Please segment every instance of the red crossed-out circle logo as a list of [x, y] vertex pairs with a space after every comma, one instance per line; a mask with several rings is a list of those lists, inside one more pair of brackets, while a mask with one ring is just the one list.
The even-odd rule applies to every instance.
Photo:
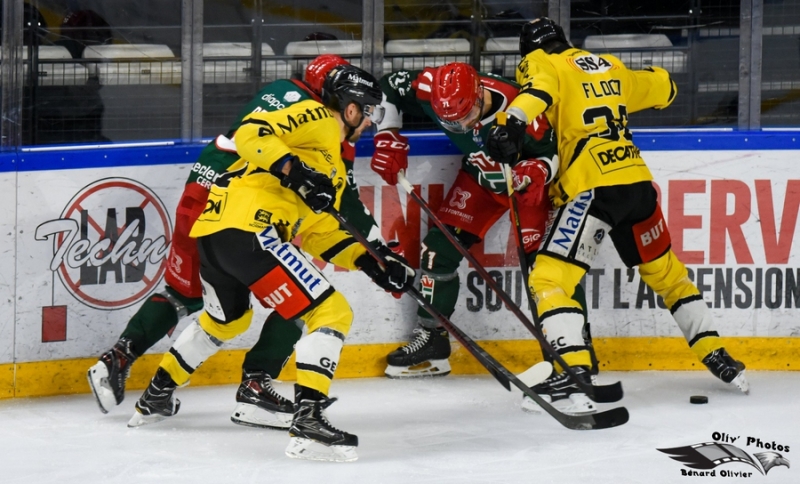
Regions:
[[171, 222], [164, 204], [151, 189], [137, 181], [125, 178], [105, 178], [94, 182], [80, 190], [69, 202], [59, 218], [40, 224], [36, 231], [36, 239], [41, 240], [53, 235], [54, 253], [49, 268], [57, 273], [65, 288], [79, 301], [93, 308], [107, 310], [123, 308], [135, 304], [149, 295], [159, 283], [164, 273], [172, 229]]

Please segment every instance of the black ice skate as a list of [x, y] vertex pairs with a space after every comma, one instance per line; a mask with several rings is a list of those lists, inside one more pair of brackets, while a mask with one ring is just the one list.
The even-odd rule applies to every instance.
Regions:
[[273, 388], [271, 377], [263, 371], [243, 371], [242, 382], [239, 387], [236, 394], [237, 405], [231, 417], [233, 422], [241, 425], [264, 428], [288, 429], [291, 425], [294, 412], [294, 405], [292, 401], [282, 396]]
[[160, 421], [165, 419], [178, 413], [180, 406], [180, 402], [177, 398], [173, 398], [173, 394], [177, 386], [168, 373], [163, 368], [159, 368], [148, 387], [138, 401], [135, 406], [136, 411], [129, 421], [127, 426], [132, 428]]
[[324, 410], [337, 400], [334, 398], [328, 398], [321, 393], [308, 388], [296, 385], [297, 402], [293, 419], [289, 432], [291, 439], [285, 451], [286, 455], [292, 458], [312, 460], [342, 462], [351, 462], [357, 460], [356, 448], [358, 444], [358, 437], [333, 427], [327, 419]]
[[720, 348], [708, 354], [702, 361], [712, 373], [723, 382], [733, 384], [745, 394], [749, 394], [749, 384], [745, 376], [745, 365], [731, 357], [724, 348]]
[[95, 397], [101, 412], [107, 413], [115, 406], [120, 404], [124, 399], [126, 381], [129, 375], [131, 366], [138, 357], [131, 348], [132, 342], [126, 338], [121, 338], [114, 346], [100, 357], [97, 363], [88, 370], [87, 377], [90, 387]]
[[[595, 402], [591, 400], [566, 371], [557, 374], [554, 369], [553, 375], [541, 383], [530, 388], [562, 413], [577, 415], [595, 413], [597, 410]], [[592, 384], [590, 368], [582, 366], [571, 367], [579, 379], [587, 384]], [[531, 412], [538, 412], [542, 409], [529, 396], [524, 396], [521, 406], [523, 410]]]
[[429, 376], [444, 376], [450, 373], [451, 368], [448, 359], [451, 353], [450, 343], [447, 331], [442, 328], [431, 329], [419, 327], [413, 331], [416, 336], [410, 343], [399, 348], [387, 356], [387, 367], [384, 373], [390, 378], [407, 378]]

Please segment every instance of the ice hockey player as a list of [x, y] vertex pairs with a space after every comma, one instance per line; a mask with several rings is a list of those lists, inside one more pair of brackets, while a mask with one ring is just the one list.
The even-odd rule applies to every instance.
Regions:
[[246, 116], [235, 137], [237, 151], [242, 158], [240, 168], [231, 170], [211, 187], [206, 208], [194, 224], [190, 236], [197, 237], [204, 308], [198, 319], [183, 331], [162, 361], [153, 379], [138, 402], [129, 426], [139, 426], [177, 414], [180, 404], [173, 394], [176, 388], [186, 382], [199, 365], [218, 350], [220, 346], [246, 330], [251, 321], [250, 293], [289, 321], [300, 319], [309, 331], [296, 344], [297, 383], [295, 387], [295, 411], [289, 433], [291, 437], [286, 453], [292, 458], [349, 462], [356, 459], [357, 436], [332, 427], [323, 411], [336, 400], [327, 396], [352, 319], [352, 311], [344, 298], [305, 255], [290, 242], [300, 236], [303, 250], [319, 259], [352, 270], [361, 269], [382, 289], [402, 293], [412, 286], [415, 274], [406, 261], [383, 244], [377, 249], [387, 256], [384, 268], [326, 211], [331, 207], [338, 209], [346, 175], [340, 152], [340, 143], [354, 135], [359, 126], [379, 122], [383, 112], [378, 81], [364, 70], [351, 66], [339, 66], [330, 71], [323, 86], [322, 104], [310, 99], [273, 112], [259, 112]]
[[[506, 107], [519, 92], [519, 85], [498, 76], [478, 73], [471, 65], [459, 62], [420, 71], [396, 71], [381, 79], [386, 114], [374, 138], [375, 150], [370, 166], [390, 185], [397, 184], [397, 173], [408, 168], [408, 139], [399, 133], [403, 113], [427, 117], [435, 121], [449, 138], [464, 154], [461, 168], [437, 215], [465, 247], [469, 248], [481, 240], [489, 228], [510, 209], [504, 168], [488, 156], [484, 147], [484, 141], [495, 115]], [[524, 251], [531, 258], [539, 246], [551, 205], [543, 190], [557, 168], [556, 141], [545, 117], [541, 116], [524, 134], [521, 161], [514, 166], [514, 183], [520, 205], [519, 212], [524, 238]], [[445, 375], [450, 372], [449, 358], [451, 351], [448, 335], [423, 308], [419, 308], [414, 340], [388, 355], [386, 375], [393, 378]], [[438, 228], [434, 227], [424, 237], [420, 268], [421, 272], [420, 291], [448, 318], [454, 311], [460, 286], [457, 270], [463, 258]], [[577, 413], [594, 411], [594, 407], [588, 399], [569, 411]], [[576, 306], [585, 307], [583, 291], [579, 285], [574, 292]], [[591, 343], [589, 338], [580, 348], [586, 349]], [[526, 405], [534, 405], [528, 398]]]
[[[487, 142], [488, 153], [498, 162], [512, 164], [518, 161], [529, 123], [545, 112], [558, 136], [559, 165], [549, 189], [556, 211], [554, 221], [536, 257], [528, 284], [538, 302], [538, 312], [547, 336], [568, 364], [575, 367], [579, 378], [588, 379], [589, 353], [583, 348], [581, 308], [571, 298], [574, 287], [590, 267], [601, 243], [608, 236], [627, 267], [637, 266], [643, 281], [662, 297], [694, 353], [715, 376], [747, 393], [748, 389], [744, 364], [733, 359], [723, 347], [703, 297], [688, 277], [687, 269], [671, 249], [670, 235], [652, 183], [653, 178], [632, 138], [626, 123], [630, 114], [647, 108], [664, 109], [676, 98], [676, 86], [666, 70], [656, 67], [638, 71], [629, 70], [615, 56], [595, 54], [571, 47], [561, 27], [548, 18], [539, 18], [524, 25], [520, 37], [521, 61], [517, 69], [517, 80], [521, 87], [520, 93], [496, 119]], [[533, 388], [538, 393], [580, 393], [569, 375], [564, 372]]]
[[[178, 320], [202, 309], [202, 297], [196, 241], [188, 236], [191, 226], [205, 207], [208, 190], [212, 183], [240, 158], [231, 139], [245, 117], [253, 112], [272, 111], [309, 99], [319, 99], [326, 74], [334, 67], [349, 63], [337, 55], [323, 54], [312, 60], [305, 69], [304, 80], [278, 80], [267, 85], [244, 107], [226, 135], [220, 136], [205, 148], [192, 168], [178, 206], [165, 278], [168, 286], [161, 292], [151, 295], [130, 320], [116, 344], [101, 356], [88, 372], [88, 380], [101, 411], [105, 414], [123, 401], [126, 381], [133, 362], [174, 328]], [[271, 383], [290, 356], [302, 333], [296, 322], [283, 319], [277, 312], [271, 312], [263, 326], [258, 340], [252, 349], [246, 353], [243, 364], [242, 381], [236, 393], [237, 404], [231, 418], [234, 423], [259, 427], [289, 428], [293, 413], [293, 402], [279, 394]], [[380, 240], [378, 227], [369, 212], [359, 200], [357, 187], [351, 175], [355, 151], [354, 142], [361, 133], [361, 126], [350, 140], [342, 143], [342, 157], [348, 173], [348, 183], [342, 194], [341, 212], [370, 240]]]

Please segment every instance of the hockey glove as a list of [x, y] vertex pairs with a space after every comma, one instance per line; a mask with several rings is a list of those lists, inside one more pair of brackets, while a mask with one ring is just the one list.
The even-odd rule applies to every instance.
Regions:
[[409, 150], [408, 139], [398, 133], [387, 130], [377, 133], [374, 137], [375, 150], [371, 162], [371, 168], [380, 175], [382, 179], [391, 185], [397, 185], [397, 174], [402, 170], [406, 170], [408, 166], [408, 152]]
[[486, 145], [488, 153], [493, 160], [502, 164], [514, 164], [518, 159], [524, 140], [527, 123], [512, 115], [499, 116], [489, 133]]
[[[308, 166], [295, 155], [288, 155], [270, 166], [270, 173], [280, 179], [280, 185], [297, 193], [304, 202], [316, 213], [320, 213], [333, 205], [336, 195], [336, 190], [330, 178]], [[288, 174], [284, 174], [281, 170], [287, 161], [292, 162]]]
[[513, 168], [513, 188], [518, 194], [518, 198], [521, 205], [530, 207], [539, 205], [543, 198], [548, 172], [547, 168], [544, 162], [536, 159], [529, 159], [517, 163]]
[[368, 252], [360, 256], [356, 259], [355, 264], [359, 269], [365, 273], [380, 287], [389, 292], [396, 293], [402, 293], [407, 291], [413, 286], [414, 280], [416, 274], [404, 257], [395, 253], [388, 247], [382, 244], [377, 247], [378, 252], [383, 256], [386, 262], [386, 267], [382, 268], [379, 262]]

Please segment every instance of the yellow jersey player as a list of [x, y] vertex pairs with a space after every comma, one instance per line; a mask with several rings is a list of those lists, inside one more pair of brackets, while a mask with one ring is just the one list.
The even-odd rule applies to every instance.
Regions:
[[[615, 56], [594, 54], [571, 46], [560, 27], [548, 18], [539, 18], [524, 25], [520, 38], [521, 61], [516, 72], [520, 93], [495, 122], [487, 142], [488, 153], [494, 160], [508, 164], [516, 163], [527, 124], [544, 112], [557, 133], [560, 165], [549, 190], [556, 211], [536, 258], [528, 284], [538, 304], [538, 313], [547, 339], [576, 371], [578, 377], [588, 379], [589, 356], [581, 332], [583, 317], [580, 307], [571, 298], [574, 288], [590, 267], [601, 243], [608, 235], [625, 265], [637, 266], [643, 281], [662, 297], [696, 356], [721, 380], [748, 392], [743, 363], [733, 359], [724, 348], [713, 326], [711, 313], [697, 288], [689, 279], [687, 270], [671, 249], [670, 235], [652, 183], [652, 176], [632, 138], [627, 126], [628, 114], [649, 108], [662, 109], [671, 104], [677, 93], [675, 84], [666, 70], [656, 67], [636, 71], [627, 69]], [[568, 373], [564, 372], [533, 388], [539, 394], [579, 392]]]
[[251, 292], [264, 305], [272, 308], [286, 320], [302, 320], [308, 332], [296, 345], [297, 383], [295, 387], [295, 411], [289, 432], [292, 439], [285, 453], [294, 458], [336, 461], [356, 460], [357, 436], [332, 427], [322, 412], [336, 400], [327, 397], [353, 313], [343, 296], [335, 290], [315, 265], [291, 242], [300, 236], [303, 250], [321, 260], [352, 270], [359, 269], [368, 274], [381, 288], [394, 292], [403, 292], [412, 286], [415, 274], [407, 262], [384, 245], [378, 247], [388, 260], [384, 268], [326, 211], [330, 206], [338, 209], [347, 176], [341, 156], [340, 143], [355, 136], [360, 129], [381, 119], [381, 93], [376, 78], [358, 68], [347, 65], [333, 68], [325, 78], [322, 95], [323, 105], [314, 100], [303, 101], [277, 111], [252, 113], [244, 119], [235, 136], [236, 149], [242, 159], [212, 185], [205, 208], [193, 226], [190, 235], [197, 238], [204, 307], [197, 321], [186, 328], [164, 357], [150, 385], [139, 400], [128, 426], [137, 426], [171, 416], [178, 412], [180, 402], [172, 396], [176, 387], [188, 381], [191, 374], [225, 342], [247, 330], [252, 316], [249, 300]]

